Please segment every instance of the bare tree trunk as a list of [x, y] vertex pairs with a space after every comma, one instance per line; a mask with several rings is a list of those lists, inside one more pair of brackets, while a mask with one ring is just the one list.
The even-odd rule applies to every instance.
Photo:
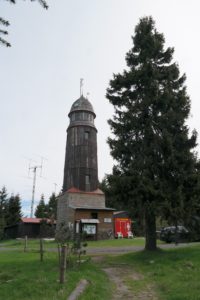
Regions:
[[44, 252], [43, 247], [43, 240], [44, 239], [40, 238], [40, 261], [43, 262], [43, 256]]
[[24, 252], [28, 251], [27, 250], [27, 248], [28, 240], [27, 236], [26, 234], [24, 241]]
[[145, 233], [146, 237], [145, 244], [145, 250], [149, 250], [152, 251], [157, 250], [156, 239], [156, 219], [155, 214], [150, 211], [146, 211], [149, 209], [146, 209], [145, 216]]
[[60, 268], [61, 260], [61, 255], [60, 244], [58, 243], [57, 247], [58, 251], [58, 256], [59, 266]]
[[60, 271], [60, 283], [63, 284], [65, 280], [66, 263], [66, 247], [67, 247], [66, 245], [62, 245], [61, 248], [61, 256]]

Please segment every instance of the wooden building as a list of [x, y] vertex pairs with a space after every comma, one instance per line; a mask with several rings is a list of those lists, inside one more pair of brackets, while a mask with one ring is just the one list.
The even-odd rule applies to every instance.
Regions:
[[114, 209], [105, 207], [105, 196], [103, 192], [98, 189], [94, 191], [88, 192], [79, 190], [75, 188], [71, 188], [66, 192], [58, 198], [58, 213], [57, 224], [66, 222], [69, 227], [73, 227], [75, 233], [80, 233], [84, 232], [87, 233], [88, 239], [93, 239], [93, 240], [109, 238], [113, 233], [114, 226], [113, 221], [113, 213]]
[[82, 94], [81, 97], [73, 103], [69, 115], [70, 123], [67, 130], [67, 136], [63, 187], [63, 193], [58, 197], [57, 224], [65, 222], [74, 229], [74, 233], [87, 232], [88, 238], [95, 239], [107, 238], [113, 231], [113, 213], [114, 209], [105, 207], [105, 196], [103, 192], [98, 189], [98, 174], [97, 151], [97, 130], [94, 123], [95, 115], [92, 105]]
[[21, 238], [26, 236], [30, 238], [37, 238], [42, 235], [46, 237], [54, 237], [55, 233], [56, 222], [54, 221], [53, 220], [53, 225], [51, 220], [47, 219], [35, 218], [21, 218], [21, 220], [16, 224], [5, 227], [4, 232], [5, 239], [6, 238]]

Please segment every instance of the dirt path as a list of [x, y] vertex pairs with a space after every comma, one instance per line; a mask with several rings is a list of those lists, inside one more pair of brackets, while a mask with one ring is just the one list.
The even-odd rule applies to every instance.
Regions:
[[[132, 245], [134, 246], [129, 246], [111, 247], [88, 247], [87, 250], [87, 254], [91, 255], [118, 254], [122, 254], [144, 250], [144, 246], [140, 246]], [[160, 244], [159, 243], [158, 248], [165, 249], [177, 248], [188, 247], [195, 245], [197, 245], [200, 243], [181, 243], [177, 245], [176, 245], [172, 243], [170, 244]]]
[[103, 270], [108, 276], [111, 281], [114, 285], [114, 290], [112, 300], [122, 299], [131, 300], [158, 300], [158, 299], [154, 290], [153, 286], [147, 285], [144, 284], [142, 288], [138, 290], [134, 290], [134, 281], [139, 281], [144, 279], [142, 275], [133, 271], [132, 269], [124, 266], [125, 267], [121, 267], [103, 268]]
[[[138, 246], [132, 245], [134, 246], [130, 246], [110, 247], [88, 247], [87, 250], [87, 254], [90, 255], [97, 255], [116, 254], [122, 254], [144, 250], [144, 246]], [[200, 243], [194, 242], [196, 243], [182, 243], [177, 245], [170, 243], [172, 244], [162, 244], [158, 245], [159, 248], [164, 249], [174, 248], [189, 247], [195, 245], [199, 245]], [[0, 252], [3, 251], [14, 251], [21, 250], [24, 248], [20, 247], [10, 247], [5, 244], [0, 244]], [[57, 248], [46, 248], [45, 251], [50, 252], [57, 252]], [[29, 248], [35, 248], [33, 247], [29, 246], [31, 247]]]

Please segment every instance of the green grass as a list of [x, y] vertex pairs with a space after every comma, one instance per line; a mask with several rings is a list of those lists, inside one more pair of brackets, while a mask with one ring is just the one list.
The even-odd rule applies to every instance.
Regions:
[[159, 250], [155, 252], [157, 253], [144, 251], [123, 255], [116, 257], [107, 257], [104, 262], [105, 266], [109, 266], [128, 267], [142, 275], [141, 280], [133, 280], [127, 279], [127, 284], [134, 293], [138, 293], [149, 286], [153, 287], [160, 300], [199, 300], [200, 296], [199, 292], [200, 288], [200, 245], [196, 245], [191, 247], [166, 250]]
[[[106, 247], [110, 247], [137, 246], [144, 246], [145, 240], [142, 236], [137, 238], [131, 239], [113, 239], [107, 240], [91, 241], [87, 242], [88, 246], [93, 248], [98, 247], [102, 248]], [[0, 248], [3, 247], [9, 247], [14, 248], [23, 249], [24, 245], [24, 239], [19, 239], [17, 240], [9, 240], [1, 241], [0, 244]], [[33, 250], [39, 249], [39, 239], [28, 239], [28, 249]], [[57, 248], [57, 243], [54, 241], [48, 241], [44, 240], [44, 248], [48, 249], [49, 248]], [[163, 242], [159, 241], [158, 241], [159, 244]]]
[[77, 267], [67, 272], [66, 284], [62, 285], [58, 282], [58, 262], [56, 253], [46, 253], [44, 262], [39, 262], [39, 253], [27, 252], [26, 253], [20, 252], [0, 252], [0, 299], [13, 300], [37, 300], [35, 299], [44, 300], [66, 300], [68, 295], [72, 292], [79, 280], [83, 278], [88, 279], [90, 283], [84, 294], [80, 299], [84, 300], [97, 299], [101, 300], [104, 299], [110, 300], [110, 283], [104, 273], [98, 266], [96, 266], [89, 261], [81, 264], [80, 268]]
[[88, 247], [103, 247], [101, 248], [108, 247], [115, 247], [132, 246], [144, 246], [145, 240], [142, 236], [141, 238], [127, 239], [112, 239], [106, 240], [92, 241], [88, 242]]
[[[28, 252], [23, 253], [23, 243], [19, 241], [7, 241], [6, 245], [13, 249], [19, 247], [19, 250], [9, 251], [0, 251], [0, 299], [13, 300], [33, 300], [37, 299], [42, 300], [66, 300], [68, 296], [73, 290], [80, 279], [87, 279], [91, 282], [79, 300], [90, 300], [97, 299], [108, 300], [112, 298], [113, 284], [109, 281], [107, 275], [100, 269], [103, 267], [118, 267], [139, 274], [138, 280], [134, 280], [129, 276], [125, 277], [125, 282], [136, 296], [142, 291], [146, 289], [150, 286], [155, 290], [159, 300], [200, 300], [199, 290], [200, 290], [200, 244], [190, 245], [185, 248], [181, 248], [166, 250], [159, 250], [155, 252], [142, 251], [118, 256], [105, 256], [103, 262], [94, 264], [90, 260], [81, 264], [80, 268], [77, 267], [66, 272], [67, 279], [65, 285], [60, 285], [58, 281], [58, 261], [56, 252], [45, 252], [44, 257], [44, 262], [39, 262], [39, 253], [35, 250], [31, 250], [31, 246], [36, 249], [40, 249], [38, 240], [30, 240]], [[133, 245], [140, 246], [144, 245], [144, 240], [139, 238], [131, 240], [113, 240], [93, 242], [89, 242], [89, 247], [105, 247], [128, 246]], [[55, 242], [47, 242], [47, 247], [56, 248]], [[0, 248], [4, 246], [6, 242], [0, 243]]]
[[[2, 240], [0, 243], [0, 248], [3, 247], [10, 247], [17, 248], [21, 249], [24, 248], [24, 239], [14, 239], [10, 240]], [[28, 248], [32, 249], [36, 249], [39, 248], [39, 239], [28, 239]], [[55, 248], [57, 247], [57, 243], [53, 240], [54, 241], [49, 240], [51, 241], [44, 240], [44, 246], [47, 248]]]

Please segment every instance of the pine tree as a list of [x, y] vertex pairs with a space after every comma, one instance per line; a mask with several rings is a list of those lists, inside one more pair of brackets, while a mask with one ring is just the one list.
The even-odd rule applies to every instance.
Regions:
[[131, 218], [133, 222], [133, 227], [135, 236], [136, 235], [143, 235], [144, 233], [144, 216], [143, 214], [142, 203], [138, 201], [137, 205], [129, 205], [128, 201], [128, 195], [132, 192], [131, 190], [127, 190], [126, 182], [122, 181], [126, 178], [124, 177], [119, 177], [119, 172], [118, 172], [116, 167], [114, 167], [113, 170], [113, 174], [108, 175], [108, 173], [103, 179], [101, 183], [100, 181], [99, 188], [104, 192], [106, 201], [106, 206], [109, 207], [114, 208], [119, 211], [128, 210], [128, 213]]
[[2, 239], [3, 238], [4, 228], [6, 225], [6, 219], [5, 219], [7, 204], [7, 192], [5, 186], [1, 188], [3, 189], [1, 190], [0, 191], [0, 239]]
[[106, 201], [106, 206], [109, 207], [114, 208], [118, 210], [122, 210], [124, 206], [123, 201], [122, 203], [121, 198], [119, 194], [118, 194], [116, 189], [115, 186], [112, 181], [113, 177], [114, 176], [106, 175], [103, 179], [99, 184], [99, 188], [104, 192]]
[[197, 134], [194, 130], [189, 138], [189, 129], [185, 123], [190, 113], [190, 101], [184, 84], [186, 77], [185, 75], [180, 76], [178, 65], [172, 61], [174, 49], [170, 47], [164, 50], [164, 36], [156, 30], [152, 17], [143, 17], [136, 27], [133, 39], [133, 48], [127, 53], [126, 58], [128, 69], [121, 74], [114, 74], [107, 92], [107, 97], [115, 110], [114, 117], [108, 121], [114, 137], [108, 139], [112, 156], [117, 162], [114, 171], [112, 181], [122, 200], [127, 208], [141, 207], [145, 218], [146, 250], [156, 250], [156, 216], [161, 216], [177, 224], [183, 217], [186, 207], [193, 207], [197, 198], [197, 189], [198, 175], [197, 158], [192, 150], [196, 147]]
[[44, 201], [44, 196], [42, 193], [41, 198], [38, 205], [37, 206], [35, 212], [35, 216], [38, 218], [47, 218], [48, 214], [48, 210], [47, 206]]
[[49, 199], [48, 208], [48, 218], [52, 219], [56, 219], [57, 217], [57, 202], [55, 193], [52, 193], [52, 194]]
[[[8, 47], [12, 46], [11, 45], [8, 41], [1, 37], [2, 36], [8, 35], [8, 31], [6, 29], [5, 31], [5, 27], [8, 27], [10, 25], [9, 21], [5, 20], [4, 18], [0, 17], [0, 25], [3, 26], [4, 29], [2, 29], [0, 27], [0, 44], [4, 45]], [[48, 9], [48, 6], [46, 1], [44, 0], [38, 0], [38, 2], [44, 7], [42, 8]], [[16, 4], [16, 0], [6, 0], [12, 4]], [[36, 0], [32, 0], [30, 1], [34, 1]]]
[[17, 193], [17, 195], [11, 195], [11, 196], [8, 201], [6, 215], [6, 224], [7, 226], [11, 225], [15, 225], [15, 224], [19, 223], [20, 220], [22, 216], [21, 207], [21, 202], [20, 197]]

